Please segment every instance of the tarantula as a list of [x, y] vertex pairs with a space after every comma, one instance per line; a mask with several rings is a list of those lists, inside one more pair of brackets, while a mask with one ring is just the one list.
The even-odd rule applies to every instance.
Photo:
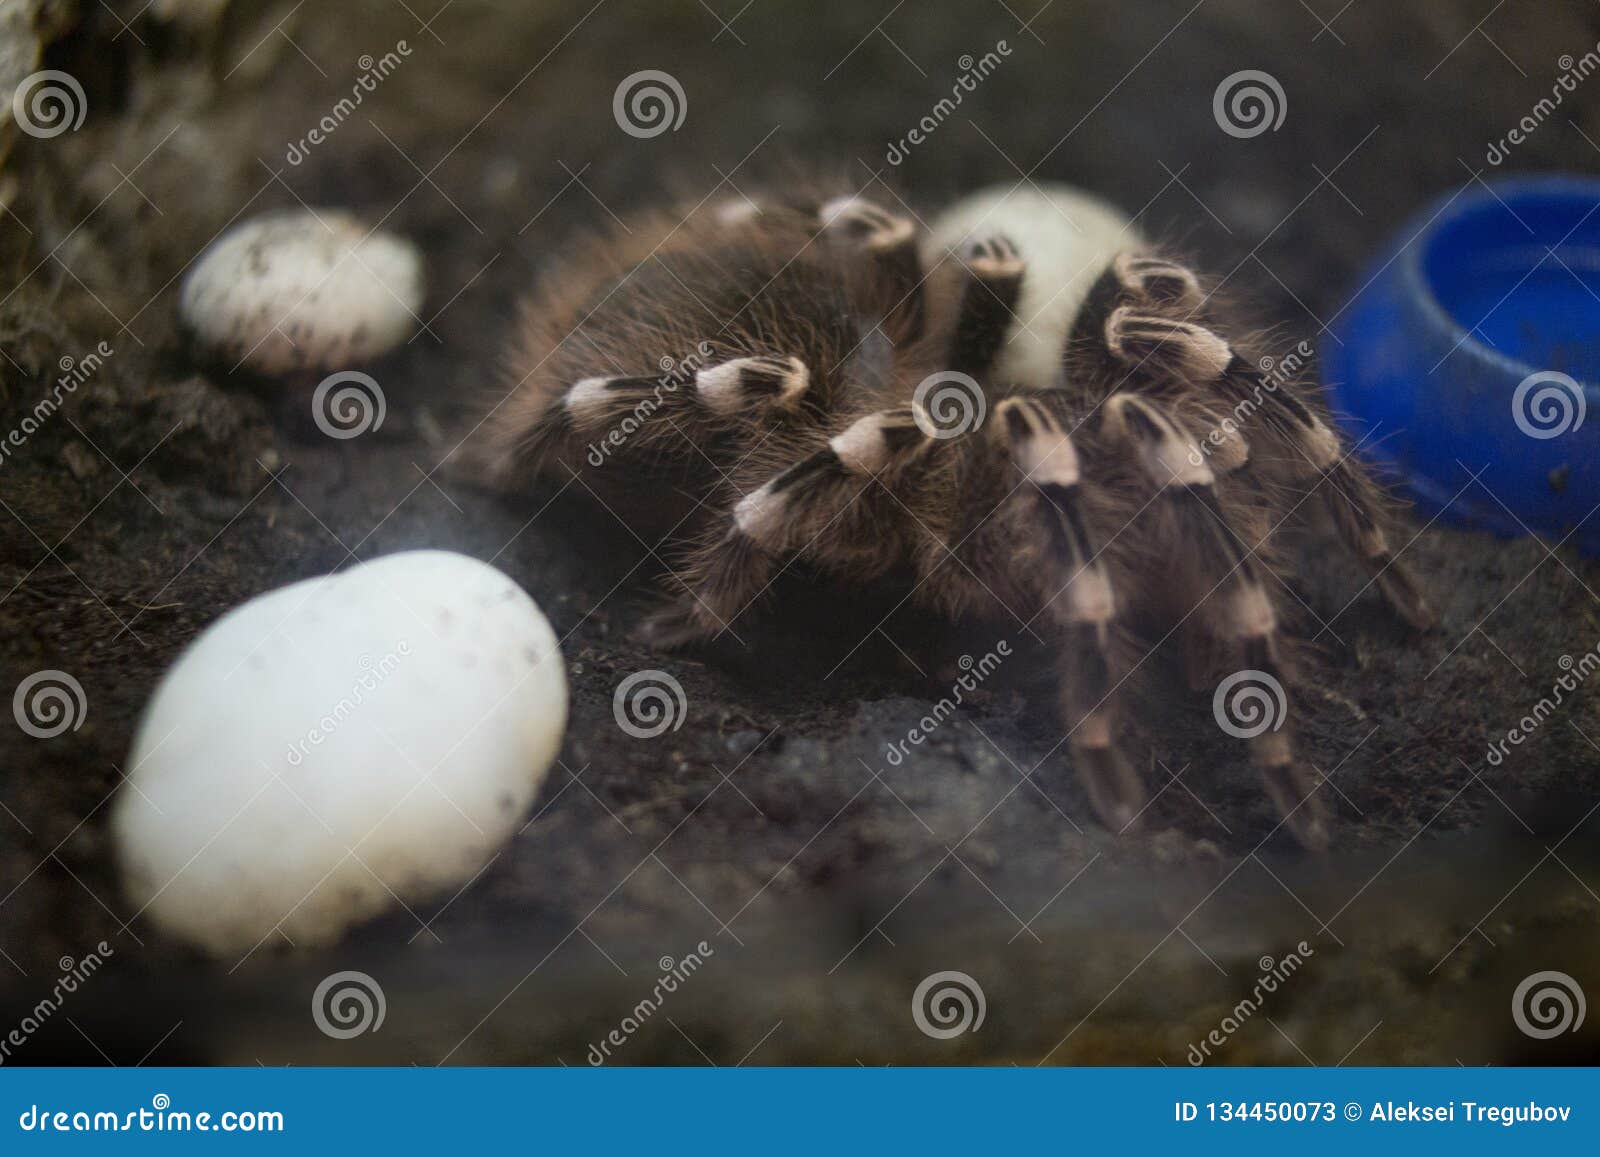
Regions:
[[[1127, 681], [1155, 645], [1176, 634], [1195, 689], [1244, 668], [1284, 684], [1291, 646], [1281, 630], [1274, 533], [1314, 497], [1395, 610], [1417, 628], [1430, 622], [1424, 597], [1392, 551], [1386, 500], [1302, 385], [1262, 389], [1254, 357], [1193, 272], [1144, 243], [1130, 222], [1099, 201], [1071, 191], [1018, 190], [972, 197], [925, 229], [911, 211], [857, 194], [792, 192], [644, 217], [590, 243], [526, 310], [510, 366], [516, 385], [489, 422], [501, 477], [509, 483], [543, 470], [619, 505], [626, 520], [665, 518], [669, 592], [648, 633], [664, 646], [713, 638], [758, 603], [778, 573], [797, 558], [849, 584], [907, 580], [902, 600], [956, 620], [1015, 616], [1048, 648], [1071, 760], [1102, 823], [1119, 832], [1140, 816], [1148, 795], [1125, 752]], [[1323, 846], [1328, 833], [1314, 778], [1296, 759], [1287, 726], [1249, 737], [1250, 752], [1273, 802], [1304, 845]]]

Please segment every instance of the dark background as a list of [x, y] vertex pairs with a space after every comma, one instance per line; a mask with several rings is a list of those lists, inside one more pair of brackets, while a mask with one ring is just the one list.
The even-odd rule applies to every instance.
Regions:
[[[135, 3], [14, 4], [58, 67], [83, 82], [90, 112], [81, 130], [42, 142], [7, 131], [0, 226], [0, 421], [14, 427], [70, 357], [107, 340], [117, 351], [89, 386], [0, 468], [0, 687], [46, 666], [72, 672], [89, 697], [83, 727], [48, 742], [0, 727], [0, 1011], [20, 1017], [56, 979], [56, 961], [108, 941], [114, 960], [16, 1060], [575, 1064], [653, 985], [657, 959], [711, 943], [712, 963], [617, 1055], [619, 1062], [1184, 1062], [1185, 1052], [1251, 987], [1259, 958], [1309, 942], [1315, 961], [1219, 1054], [1232, 1062], [1472, 1063], [1593, 1059], [1595, 1031], [1539, 1043], [1511, 1026], [1510, 991], [1530, 971], [1559, 968], [1600, 993], [1599, 880], [1600, 693], [1590, 691], [1497, 769], [1483, 751], [1550, 688], [1558, 657], [1600, 642], [1600, 567], [1563, 549], [1430, 526], [1406, 555], [1443, 613], [1440, 630], [1419, 639], [1399, 630], [1326, 537], [1298, 546], [1296, 591], [1329, 628], [1299, 698], [1306, 755], [1338, 785], [1335, 850], [1308, 858], [1281, 832], [1239, 750], [1213, 727], [1207, 704], [1174, 690], [1138, 748], [1158, 799], [1141, 830], [1117, 840], [1098, 829], [1060, 753], [1048, 703], [1001, 685], [897, 769], [883, 755], [947, 688], [897, 657], [937, 631], [903, 614], [886, 621], [824, 590], [792, 621], [699, 656], [662, 656], [629, 639], [661, 564], [607, 513], [546, 490], [508, 500], [477, 488], [450, 454], [493, 393], [515, 305], [571, 232], [674, 195], [752, 189], [797, 161], [841, 174], [853, 190], [886, 180], [925, 216], [954, 196], [993, 183], [1072, 181], [1122, 205], [1154, 236], [1178, 241], [1294, 340], [1317, 337], [1385, 236], [1434, 195], [1487, 173], [1486, 152], [1600, 36], [1595, 3], [1147, 2], [783, 3], [778, 0], [515, 5], [433, 0], [226, 6], [187, 25]], [[283, 583], [418, 545], [489, 558], [531, 591], [564, 639], [574, 699], [567, 740], [532, 822], [463, 896], [372, 924], [321, 955], [265, 947], [244, 962], [205, 962], [132, 915], [116, 881], [105, 823], [142, 702], [183, 646], [227, 608]], [[175, 293], [185, 266], [230, 220], [297, 203], [352, 208], [419, 243], [429, 260], [428, 330], [373, 369], [389, 399], [384, 429], [347, 444], [308, 434], [297, 396], [197, 363], [176, 330]], [[1580, 89], [1502, 168], [1591, 171], [1600, 157], [1600, 87]], [[340, 967], [370, 972], [388, 994], [383, 1030], [348, 1042], [325, 1039], [308, 1015], [316, 981]], [[690, 701], [683, 729], [653, 741], [630, 740], [612, 722], [611, 693], [623, 676], [650, 666], [672, 671]], [[908, 1007], [918, 980], [945, 968], [972, 974], [988, 998], [983, 1029], [946, 1042], [917, 1033]], [[621, 133], [610, 107], [619, 80], [647, 67], [671, 72], [688, 96], [682, 129], [645, 141]], [[1241, 68], [1270, 71], [1288, 97], [1281, 129], [1246, 141], [1220, 132], [1210, 107], [1217, 84]], [[380, 56], [404, 38], [412, 55], [300, 166], [284, 154], [352, 85], [362, 53]], [[886, 165], [886, 151], [1000, 39], [1012, 54], [902, 166]]]

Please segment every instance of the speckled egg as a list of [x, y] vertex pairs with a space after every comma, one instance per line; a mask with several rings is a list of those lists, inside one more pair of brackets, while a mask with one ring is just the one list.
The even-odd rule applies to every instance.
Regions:
[[349, 213], [330, 210], [296, 210], [265, 214], [232, 228], [206, 250], [186, 277], [179, 299], [180, 319], [199, 344], [216, 357], [274, 375], [296, 370], [345, 368], [374, 359], [403, 341], [414, 331], [424, 297], [423, 263], [419, 250], [409, 241], [384, 231], [369, 230]]

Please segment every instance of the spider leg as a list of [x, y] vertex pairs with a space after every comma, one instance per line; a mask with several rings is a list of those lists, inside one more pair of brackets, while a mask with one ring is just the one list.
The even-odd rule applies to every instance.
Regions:
[[766, 210], [762, 203], [745, 196], [739, 195], [719, 201], [712, 208], [714, 219], [724, 228], [739, 228], [755, 225]]
[[783, 557], [806, 550], [845, 508], [853, 504], [874, 478], [904, 468], [928, 443], [909, 410], [886, 410], [863, 415], [822, 446], [737, 499], [710, 540], [699, 545], [674, 577], [684, 595], [647, 626], [654, 642], [679, 643], [715, 636], [761, 599]]
[[570, 385], [550, 404], [519, 445], [520, 452], [537, 461], [566, 454], [574, 465], [585, 452], [593, 465], [618, 454], [646, 460], [684, 436], [699, 445], [737, 424], [795, 412], [812, 386], [807, 365], [795, 356], [756, 355], [733, 358], [694, 370], [682, 365], [659, 374], [584, 378]]
[[687, 390], [677, 374], [586, 378], [573, 384], [559, 401], [561, 416], [577, 431], [590, 431], [617, 423], [646, 407], [651, 415], [661, 408], [697, 419], [740, 417], [771, 408], [792, 409], [810, 386], [810, 374], [804, 363], [797, 357], [748, 356], [734, 359], [697, 370]]
[[994, 236], [976, 240], [968, 247], [965, 263], [967, 273], [947, 356], [949, 369], [975, 377], [987, 374], [999, 352], [1013, 318], [1026, 267], [1012, 243], [1004, 237]]
[[1110, 272], [1126, 299], [1188, 313], [1198, 310], [1204, 299], [1197, 277], [1182, 265], [1154, 255], [1125, 252], [1114, 258]]
[[1203, 324], [1173, 318], [1132, 305], [1122, 305], [1113, 309], [1105, 325], [1105, 343], [1113, 356], [1123, 361], [1142, 364], [1152, 372], [1201, 384], [1213, 383], [1227, 370], [1234, 356], [1231, 346]]
[[747, 536], [732, 530], [713, 543], [696, 549], [686, 563], [673, 571], [672, 581], [675, 588], [668, 603], [648, 616], [640, 634], [651, 645], [671, 648], [712, 639], [728, 629], [745, 609], [756, 603], [772, 575], [771, 556]]
[[[1160, 317], [1190, 319], [1205, 302], [1196, 275], [1180, 264], [1157, 257], [1135, 253], [1120, 253], [1092, 284], [1074, 322], [1063, 352], [1063, 362], [1068, 380], [1089, 381], [1103, 373], [1141, 376], [1146, 385], [1154, 385], [1159, 365], [1146, 371], [1142, 356], [1135, 358], [1133, 368], [1110, 348], [1110, 319], [1120, 311], [1119, 328], [1132, 323], [1134, 348], [1160, 346], [1151, 327], [1138, 325], [1139, 318]], [[1166, 361], [1175, 360], [1172, 351], [1166, 351]]]
[[1134, 446], [1142, 469], [1211, 568], [1225, 567], [1224, 583], [1260, 586], [1262, 568], [1251, 552], [1244, 550], [1220, 507], [1215, 484], [1215, 474], [1175, 410], [1154, 400], [1127, 393], [1116, 393], [1105, 404], [1104, 423], [1110, 433]]
[[918, 232], [913, 219], [893, 213], [860, 196], [851, 195], [832, 199], [819, 206], [816, 216], [825, 234], [842, 244], [852, 246], [869, 257], [872, 274], [878, 285], [878, 296], [886, 308], [889, 330], [897, 342], [910, 342], [921, 336], [925, 325], [924, 277], [918, 246]]
[[930, 444], [909, 409], [876, 411], [857, 419], [821, 447], [745, 495], [733, 509], [734, 530], [748, 537], [771, 554], [793, 549], [819, 517], [829, 517], [870, 479], [902, 469]]
[[695, 397], [709, 409], [723, 416], [739, 415], [755, 407], [773, 407], [792, 410], [810, 386], [810, 375], [806, 366], [797, 356], [779, 357], [756, 356], [736, 359], [698, 371], [695, 380]]
[[1218, 476], [1230, 475], [1250, 464], [1251, 449], [1230, 412], [1203, 401], [1193, 400], [1194, 427], [1208, 430], [1202, 450], [1207, 462]]
[[1351, 468], [1347, 460], [1342, 460], [1324, 471], [1325, 484], [1320, 488], [1326, 505], [1341, 536], [1371, 577], [1388, 603], [1413, 627], [1424, 630], [1436, 623], [1436, 617], [1410, 570], [1394, 555], [1383, 525], [1381, 495], [1366, 473]]
[[1156, 400], [1121, 392], [1110, 398], [1105, 411], [1106, 433], [1129, 444], [1150, 484], [1157, 490], [1185, 552], [1198, 563], [1174, 568], [1175, 575], [1193, 574], [1202, 588], [1193, 611], [1200, 629], [1244, 669], [1258, 674], [1282, 701], [1282, 709], [1269, 728], [1248, 735], [1251, 757], [1268, 794], [1292, 831], [1308, 847], [1319, 850], [1328, 843], [1327, 820], [1312, 777], [1297, 761], [1287, 724], [1288, 693], [1278, 634], [1278, 617], [1270, 594], [1262, 580], [1265, 568], [1243, 545], [1228, 514], [1219, 503], [1214, 473], [1174, 410]]
[[1392, 552], [1385, 529], [1390, 519], [1380, 491], [1359, 467], [1352, 464], [1340, 438], [1287, 381], [1264, 389], [1247, 361], [1226, 340], [1207, 325], [1194, 320], [1201, 304], [1196, 279], [1174, 263], [1120, 256], [1090, 295], [1095, 319], [1103, 317], [1103, 346], [1142, 387], [1156, 379], [1176, 380], [1215, 391], [1252, 411], [1260, 410], [1273, 433], [1286, 443], [1295, 480], [1314, 482], [1342, 540], [1360, 562], [1396, 613], [1414, 627], [1425, 629], [1435, 620], [1416, 580]]
[[1278, 436], [1288, 444], [1284, 457], [1300, 480], [1315, 481], [1317, 491], [1339, 535], [1397, 614], [1413, 627], [1424, 630], [1433, 625], [1435, 616], [1409, 568], [1393, 554], [1386, 529], [1391, 521], [1383, 494], [1366, 473], [1352, 462], [1352, 452], [1339, 437], [1296, 393], [1293, 384], [1286, 382], [1269, 391], [1254, 382], [1238, 358], [1221, 383], [1234, 397], [1257, 399]]
[[1019, 493], [1032, 500], [1045, 525], [1053, 573], [1068, 575], [1066, 588], [1047, 605], [1060, 639], [1057, 668], [1061, 684], [1061, 708], [1075, 767], [1097, 815], [1114, 833], [1126, 830], [1140, 814], [1147, 798], [1145, 786], [1129, 762], [1118, 740], [1119, 709], [1116, 672], [1126, 667], [1113, 652], [1109, 629], [1116, 612], [1116, 602], [1104, 565], [1097, 560], [1079, 502], [1080, 464], [1074, 444], [1050, 408], [1037, 399], [1012, 397], [997, 406], [998, 425], [1015, 466], [1028, 478], [1030, 486]]

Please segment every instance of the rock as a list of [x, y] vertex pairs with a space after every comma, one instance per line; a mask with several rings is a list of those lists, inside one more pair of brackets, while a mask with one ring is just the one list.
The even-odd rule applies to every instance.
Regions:
[[329, 210], [295, 210], [265, 214], [230, 230], [204, 253], [186, 278], [179, 299], [180, 320], [212, 355], [275, 375], [298, 369], [342, 369], [371, 360], [396, 346], [412, 332], [424, 297], [422, 258], [414, 244], [387, 232], [369, 231], [350, 214]]
[[301, 581], [252, 599], [217, 621], [189, 646], [158, 687], [137, 734], [112, 825], [128, 896], [156, 925], [217, 955], [242, 956], [282, 934], [297, 947], [325, 943], [396, 902], [410, 904], [464, 885], [520, 826], [560, 745], [567, 709], [566, 682], [556, 638], [534, 602], [505, 575], [477, 559], [438, 550], [394, 554], [334, 575]]

